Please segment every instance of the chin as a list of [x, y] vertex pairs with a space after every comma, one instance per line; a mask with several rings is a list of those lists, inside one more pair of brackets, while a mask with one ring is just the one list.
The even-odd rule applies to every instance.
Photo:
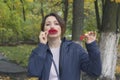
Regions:
[[57, 38], [61, 36], [55, 35], [49, 35], [49, 38]]

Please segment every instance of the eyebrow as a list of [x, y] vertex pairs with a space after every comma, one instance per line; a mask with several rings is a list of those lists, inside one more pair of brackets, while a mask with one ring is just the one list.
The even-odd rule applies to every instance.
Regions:
[[[52, 21], [46, 21], [46, 23], [50, 23]], [[55, 21], [52, 22], [58, 22], [59, 23], [56, 19]]]

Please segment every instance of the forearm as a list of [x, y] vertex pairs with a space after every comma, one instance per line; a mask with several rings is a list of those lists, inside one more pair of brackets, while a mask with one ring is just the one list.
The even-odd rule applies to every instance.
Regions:
[[84, 58], [83, 56], [81, 67], [82, 65], [82, 70], [89, 74], [93, 76], [99, 76], [101, 73], [101, 63], [100, 52], [98, 47], [95, 41], [89, 44], [86, 44], [86, 49], [87, 47], [88, 54], [84, 53], [83, 52], [84, 56]]
[[41, 44], [37, 45], [39, 46], [35, 48], [32, 52], [29, 59], [28, 64], [28, 76], [36, 77], [40, 77], [44, 66], [46, 54], [47, 46], [44, 44], [39, 43]]
[[94, 73], [92, 74], [95, 74], [97, 76], [101, 74], [101, 61], [100, 52], [98, 47], [96, 41], [93, 42], [89, 44], [86, 44], [87, 52], [88, 50], [89, 60], [90, 60], [89, 63], [89, 71], [92, 72]]

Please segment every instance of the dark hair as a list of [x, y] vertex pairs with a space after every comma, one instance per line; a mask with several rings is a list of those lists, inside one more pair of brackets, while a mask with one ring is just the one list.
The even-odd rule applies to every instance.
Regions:
[[61, 29], [61, 36], [63, 36], [65, 32], [66, 28], [65, 26], [65, 22], [58, 14], [54, 13], [49, 13], [51, 14], [46, 15], [42, 21], [41, 26], [41, 30], [44, 31], [45, 22], [47, 17], [52, 16], [54, 16], [56, 18], [60, 25]]

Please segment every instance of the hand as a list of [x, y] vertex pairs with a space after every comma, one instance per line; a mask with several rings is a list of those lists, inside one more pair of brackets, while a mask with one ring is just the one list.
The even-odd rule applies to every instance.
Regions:
[[39, 37], [41, 43], [46, 44], [47, 42], [47, 38], [48, 32], [45, 32], [41, 31]]
[[87, 44], [91, 43], [96, 40], [96, 32], [91, 31], [85, 34], [86, 38], [86, 43], [89, 43]]

